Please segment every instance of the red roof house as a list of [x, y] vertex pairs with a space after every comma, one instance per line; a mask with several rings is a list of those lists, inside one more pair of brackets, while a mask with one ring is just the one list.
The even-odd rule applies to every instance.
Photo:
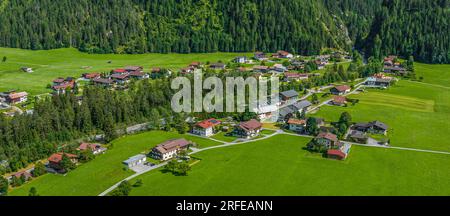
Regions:
[[342, 106], [343, 105], [347, 102], [347, 98], [343, 96], [334, 96], [332, 102], [331, 100], [332, 104], [339, 106]]
[[221, 124], [221, 122], [213, 118], [209, 119], [199, 122], [195, 125], [194, 126], [192, 133], [202, 136], [210, 136], [214, 134], [214, 127], [220, 124]]
[[345, 159], [347, 155], [341, 151], [339, 150], [334, 149], [330, 149], [327, 151], [327, 155], [329, 158], [338, 159], [336, 160], [341, 160]]
[[351, 88], [349, 86], [345, 85], [339, 85], [341, 86], [336, 86], [331, 89], [330, 92], [333, 94], [338, 95], [342, 95], [350, 92]]

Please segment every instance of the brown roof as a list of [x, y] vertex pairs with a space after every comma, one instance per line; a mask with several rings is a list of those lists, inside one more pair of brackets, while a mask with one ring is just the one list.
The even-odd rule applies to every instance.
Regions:
[[102, 74], [98, 73], [86, 73], [82, 75], [84, 76], [82, 77], [85, 77], [87, 79], [95, 78], [100, 76]]
[[281, 50], [277, 52], [279, 55], [285, 56], [289, 55], [289, 52]]
[[343, 104], [346, 102], [347, 98], [342, 96], [335, 96], [334, 95], [333, 100], [334, 103]]
[[144, 68], [141, 66], [126, 66], [124, 69], [128, 71], [134, 71], [141, 70]]
[[26, 92], [19, 92], [17, 93], [11, 93], [7, 96], [11, 99], [16, 99], [24, 97], [28, 95], [28, 93]]
[[27, 179], [32, 177], [32, 176], [29, 172], [23, 171], [19, 171], [21, 172], [17, 172], [11, 175], [14, 176], [17, 178], [21, 178], [23, 176]]
[[129, 76], [140, 77], [144, 76], [146, 74], [144, 72], [136, 71], [132, 71], [134, 72], [130, 72], [129, 75]]
[[252, 119], [246, 122], [241, 122], [239, 125], [239, 127], [245, 130], [245, 131], [249, 131], [261, 128], [262, 126], [262, 124], [258, 121], [254, 119]]
[[253, 69], [264, 70], [266, 70], [270, 68], [267, 66], [254, 66]]
[[48, 159], [49, 162], [58, 163], [62, 160], [62, 158], [63, 154], [65, 154], [67, 157], [72, 158], [77, 158], [77, 155], [66, 153], [54, 153], [56, 154], [51, 155]]
[[323, 138], [336, 142], [338, 141], [337, 136], [334, 134], [326, 132], [321, 132], [323, 133], [319, 133], [319, 135], [315, 138]]
[[339, 92], [343, 92], [351, 89], [349, 86], [345, 85], [341, 85], [339, 86], [335, 86], [335, 89], [339, 91]]
[[303, 73], [297, 73], [291, 72], [287, 72], [283, 74], [288, 78], [295, 78], [306, 77], [307, 79], [308, 75], [309, 74]]
[[306, 123], [306, 120], [302, 119], [297, 119], [291, 118], [288, 120], [288, 124], [303, 125], [307, 124]]
[[110, 84], [114, 83], [113, 82], [111, 79], [99, 78], [92, 80], [97, 83]]
[[161, 68], [157, 67], [153, 67], [152, 70], [153, 73], [159, 73], [161, 70]]
[[128, 74], [113, 74], [112, 73], [111, 78], [120, 79], [122, 80], [127, 78], [128, 76]]
[[100, 145], [99, 144], [89, 143], [81, 143], [79, 147], [78, 146], [78, 150], [79, 150], [83, 151], [88, 149], [89, 147], [92, 150], [94, 150], [100, 147]]
[[190, 142], [183, 138], [179, 139], [174, 139], [166, 141], [162, 143], [155, 147], [155, 148], [158, 152], [163, 153], [177, 149], [182, 148], [189, 145], [190, 143]]
[[55, 83], [61, 83], [65, 81], [65, 79], [63, 78], [58, 78], [52, 81]]

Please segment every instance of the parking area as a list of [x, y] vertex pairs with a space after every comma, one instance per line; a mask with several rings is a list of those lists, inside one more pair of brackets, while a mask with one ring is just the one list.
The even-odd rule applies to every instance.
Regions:
[[132, 170], [137, 173], [139, 173], [147, 170], [154, 166], [154, 164], [147, 162], [145, 162], [145, 163], [134, 166], [130, 168]]

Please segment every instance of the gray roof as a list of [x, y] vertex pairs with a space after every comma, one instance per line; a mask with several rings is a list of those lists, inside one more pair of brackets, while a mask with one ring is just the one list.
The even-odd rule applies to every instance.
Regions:
[[137, 154], [139, 155], [136, 155], [132, 157], [131, 157], [128, 159], [122, 162], [125, 164], [128, 164], [142, 159], [147, 157], [145, 156], [147, 155], [141, 154]]
[[389, 127], [385, 124], [379, 121], [374, 121], [370, 123], [375, 126], [384, 130], [387, 130], [388, 128]]
[[293, 108], [287, 107], [285, 107], [279, 110], [279, 112], [280, 116], [284, 117], [288, 115], [288, 114], [292, 114], [296, 112], [296, 110], [291, 109]]
[[299, 95], [297, 91], [293, 90], [289, 90], [287, 91], [281, 92], [280, 94], [285, 97], [290, 97], [288, 98], [293, 97], [294, 97]]
[[363, 132], [359, 131], [352, 131], [352, 134], [351, 132], [350, 137], [354, 138], [363, 139], [367, 138], [367, 134], [366, 136]]
[[295, 108], [299, 110], [302, 109], [306, 108], [312, 105], [312, 103], [307, 100], [303, 100], [303, 101], [298, 102], [292, 105], [295, 107]]

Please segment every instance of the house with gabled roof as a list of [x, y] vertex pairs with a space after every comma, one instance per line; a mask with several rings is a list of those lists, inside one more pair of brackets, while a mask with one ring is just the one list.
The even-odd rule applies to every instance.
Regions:
[[239, 56], [235, 58], [234, 61], [234, 62], [242, 64], [246, 63], [248, 60], [246, 56]]
[[255, 52], [254, 54], [254, 58], [259, 61], [261, 61], [268, 60], [268, 59], [264, 52]]
[[63, 155], [67, 156], [70, 160], [74, 164], [78, 162], [78, 157], [77, 155], [66, 153], [60, 152], [58, 153], [52, 154], [48, 159], [49, 164], [47, 165], [50, 167], [54, 169], [55, 171], [60, 172], [65, 172], [61, 164], [62, 158], [63, 160]]
[[306, 100], [301, 100], [303, 101], [299, 101], [291, 105], [290, 105], [292, 109], [298, 112], [304, 112], [308, 111], [313, 104], [310, 101]]
[[280, 50], [280, 52], [279, 50], [275, 56], [279, 58], [292, 58], [294, 57], [293, 54], [290, 53], [286, 51]]
[[217, 63], [214, 63], [210, 64], [210, 68], [213, 70], [223, 70], [227, 67], [226, 66], [224, 63], [220, 63], [221, 62]]
[[55, 94], [64, 94], [68, 89], [72, 90], [76, 84], [75, 78], [72, 77], [62, 78], [61, 77], [54, 80], [53, 79], [53, 84], [52, 88]]
[[338, 141], [337, 135], [331, 133], [325, 132], [320, 132], [314, 139], [314, 144], [323, 146], [327, 149], [335, 148], [340, 146], [339, 139]]
[[189, 67], [196, 68], [200, 68], [201, 67], [201, 63], [199, 62], [192, 62], [189, 66]]
[[5, 95], [5, 102], [9, 104], [15, 104], [19, 103], [26, 102], [28, 98], [28, 93], [26, 92], [21, 92], [9, 91], [11, 92], [7, 92], [3, 95]]
[[290, 106], [287, 106], [280, 109], [279, 108], [279, 113], [278, 122], [284, 122], [293, 117], [297, 111]]
[[284, 77], [285, 77], [284, 81], [288, 82], [289, 81], [294, 81], [305, 80], [309, 78], [309, 74], [305, 73], [298, 73], [290, 72], [286, 72], [285, 74], [284, 72]]
[[305, 130], [306, 126], [306, 120], [304, 119], [300, 119], [290, 118], [287, 123], [289, 130], [292, 131], [296, 132], [301, 133]]
[[95, 84], [93, 85], [95, 85], [107, 87], [112, 87], [110, 86], [114, 85], [114, 81], [112, 79], [100, 78], [96, 78], [91, 81]]
[[125, 71], [129, 73], [134, 72], [141, 72], [143, 71], [143, 67], [141, 66], [126, 66], [124, 69]]
[[220, 121], [213, 118], [196, 123], [193, 128], [192, 133], [197, 135], [202, 136], [208, 137], [214, 135], [215, 131], [215, 127], [221, 124], [221, 122]]
[[77, 149], [79, 151], [83, 151], [90, 150], [95, 155], [101, 154], [105, 152], [106, 152], [107, 149], [101, 146], [100, 144], [96, 143], [81, 143]]
[[336, 95], [335, 97], [334, 95], [330, 103], [333, 105], [340, 106], [342, 106], [346, 104], [347, 102], [347, 98], [343, 96], [340, 96]]
[[133, 71], [135, 72], [130, 72], [129, 75], [130, 78], [139, 79], [148, 79], [150, 77], [149, 74], [139, 71]]
[[126, 73], [122, 74], [112, 74], [110, 77], [113, 81], [119, 84], [123, 84], [129, 81], [129, 73]]
[[253, 72], [259, 72], [264, 73], [269, 71], [269, 67], [267, 66], [260, 66], [256, 65], [258, 66], [253, 66]]
[[330, 92], [335, 95], [341, 95], [348, 94], [350, 92], [351, 88], [347, 85], [338, 85], [340, 86], [336, 86], [330, 89]]
[[262, 124], [258, 121], [254, 119], [251, 119], [251, 120], [244, 122], [242, 122], [236, 126], [233, 132], [236, 136], [243, 138], [247, 138], [248, 139], [259, 135], [259, 134], [262, 129]]
[[82, 74], [82, 76], [84, 79], [91, 80], [96, 78], [100, 78], [101, 76], [101, 74], [99, 73], [86, 73]]
[[280, 99], [282, 102], [286, 102], [296, 100], [298, 99], [299, 93], [297, 91], [293, 90], [289, 90], [287, 91], [281, 92], [280, 95]]
[[386, 135], [389, 127], [385, 124], [383, 122], [377, 121], [371, 121], [373, 122], [365, 123], [357, 123], [352, 126], [352, 130], [376, 134], [382, 134]]
[[192, 143], [182, 137], [181, 139], [174, 139], [166, 141], [160, 144], [153, 148], [150, 154], [151, 157], [158, 160], [166, 160], [170, 159], [174, 157], [182, 150], [186, 150], [191, 144]]

